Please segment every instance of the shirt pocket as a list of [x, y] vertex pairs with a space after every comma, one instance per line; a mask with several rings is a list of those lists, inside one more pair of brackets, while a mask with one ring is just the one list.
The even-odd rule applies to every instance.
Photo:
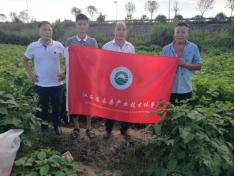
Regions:
[[185, 62], [189, 63], [193, 63], [194, 53], [192, 51], [188, 51], [188, 52], [184, 54], [184, 58]]

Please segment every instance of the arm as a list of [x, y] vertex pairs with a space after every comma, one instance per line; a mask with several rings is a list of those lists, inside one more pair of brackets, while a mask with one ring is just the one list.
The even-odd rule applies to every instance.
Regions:
[[106, 46], [104, 45], [103, 44], [102, 49], [106, 50]]
[[95, 43], [95, 48], [98, 48], [98, 45], [96, 39], [94, 39]]
[[66, 68], [65, 71], [60, 73], [60, 74], [57, 75], [58, 79], [58, 81], [63, 81], [66, 77]]
[[132, 53], [135, 54], [135, 49], [133, 45], [132, 46]]
[[193, 71], [194, 70], [200, 70], [202, 66], [202, 64], [196, 63], [191, 63], [193, 64], [188, 63], [187, 64], [183, 58], [179, 58], [178, 60], [178, 64], [181, 66]]
[[38, 82], [38, 76], [34, 73], [32, 71], [30, 67], [29, 62], [30, 58], [29, 60], [26, 56], [23, 56], [22, 62], [24, 67], [26, 70], [29, 76], [32, 80], [34, 82]]
[[179, 58], [178, 61], [178, 63], [179, 65], [184, 67], [188, 69], [193, 71], [196, 70], [200, 70], [202, 66], [201, 56], [200, 55], [198, 47], [195, 44], [194, 46], [194, 57], [192, 63], [186, 63], [184, 59], [183, 58]]
[[164, 47], [161, 52], [160, 56], [166, 56], [165, 47]]
[[[63, 81], [66, 77], [66, 67], [63, 72], [62, 72], [57, 75], [58, 79], [58, 81]], [[64, 52], [60, 55], [64, 58], [63, 59], [65, 58], [64, 51], [65, 49], [63, 45], [61, 43], [61, 50]], [[68, 43], [68, 41], [67, 39], [66, 46], [70, 45]]]
[[65, 48], [69, 46], [70, 45], [70, 41], [69, 38], [68, 38], [65, 45]]

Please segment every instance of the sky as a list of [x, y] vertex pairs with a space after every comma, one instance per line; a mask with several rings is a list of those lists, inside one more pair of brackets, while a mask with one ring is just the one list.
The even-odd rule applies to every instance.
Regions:
[[[87, 15], [89, 19], [90, 16], [86, 9], [88, 6], [92, 5], [96, 7], [103, 15], [106, 15], [106, 20], [116, 20], [116, 14], [117, 16], [117, 20], [124, 20], [126, 15], [125, 8], [125, 4], [131, 2], [135, 4], [136, 8], [136, 12], [132, 14], [133, 18], [138, 19], [143, 15], [147, 15], [150, 19], [150, 12], [144, 10], [144, 5], [147, 0], [117, 0], [117, 3], [114, 3], [114, 0], [0, 0], [0, 14], [4, 14], [8, 17], [7, 20], [10, 21], [9, 14], [10, 12], [14, 12], [18, 15], [20, 11], [28, 10], [29, 16], [33, 17], [38, 21], [46, 20], [47, 21], [53, 22], [58, 19], [62, 20], [70, 20], [74, 21], [74, 17], [70, 12], [72, 7], [77, 7], [81, 9], [83, 13]], [[196, 15], [201, 15], [200, 11], [196, 10], [197, 6], [197, 0], [178, 0], [178, 4], [180, 11], [177, 13], [180, 14], [185, 18], [190, 18]], [[232, 9], [226, 8], [226, 0], [215, 0], [213, 8], [208, 10], [204, 13], [204, 17], [213, 17], [220, 12], [224, 12], [229, 17]], [[153, 14], [153, 18], [160, 14], [165, 15], [168, 19], [169, 13], [169, 1], [170, 3], [170, 18], [174, 18], [174, 13], [172, 9], [176, 0], [156, 0], [160, 6], [157, 12]], [[98, 16], [98, 13], [94, 18], [95, 21]]]

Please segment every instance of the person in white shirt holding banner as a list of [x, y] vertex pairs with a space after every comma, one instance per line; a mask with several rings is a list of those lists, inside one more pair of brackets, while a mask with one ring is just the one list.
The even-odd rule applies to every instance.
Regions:
[[[87, 46], [95, 48], [99, 48], [98, 47], [96, 39], [92, 38], [87, 35], [87, 32], [89, 25], [87, 16], [83, 14], [78, 14], [76, 17], [76, 27], [78, 31], [77, 35], [69, 38], [67, 39], [65, 47], [67, 47], [72, 44], [81, 45]], [[73, 119], [74, 123], [74, 127], [75, 126], [71, 134], [70, 133], [70, 138], [71, 140], [75, 140], [78, 136], [78, 134], [80, 131], [78, 119], [83, 115], [80, 114], [70, 114], [70, 115]], [[87, 126], [86, 133], [90, 139], [94, 139], [95, 137], [95, 133], [92, 131], [91, 126], [92, 116], [86, 116], [87, 122]]]
[[[127, 33], [127, 28], [125, 23], [123, 22], [117, 22], [115, 25], [113, 32], [113, 33], [115, 37], [113, 40], [105, 44], [102, 48], [102, 49], [107, 50], [114, 51], [118, 52], [131, 53], [135, 54], [135, 50], [133, 45], [125, 40]], [[106, 131], [103, 135], [103, 139], [109, 139], [109, 138], [111, 134], [114, 123], [114, 120], [108, 119], [105, 120]], [[126, 136], [130, 136], [128, 129], [128, 122], [120, 122], [120, 133]]]

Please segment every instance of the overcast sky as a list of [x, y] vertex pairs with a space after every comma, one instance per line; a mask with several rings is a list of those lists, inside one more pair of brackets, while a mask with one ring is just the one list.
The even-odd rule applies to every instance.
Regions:
[[[90, 17], [86, 10], [87, 7], [91, 5], [95, 6], [99, 11], [106, 15], [106, 20], [116, 20], [116, 4], [117, 6], [117, 20], [123, 20], [126, 15], [125, 8], [125, 4], [130, 1], [136, 5], [136, 12], [132, 15], [135, 19], [139, 19], [143, 14], [147, 15], [150, 19], [150, 12], [144, 10], [144, 5], [147, 0], [116, 0], [119, 1], [115, 4], [113, 0], [0, 0], [0, 14], [4, 14], [8, 17], [10, 12], [15, 12], [17, 15], [20, 11], [27, 10], [27, 4], [29, 16], [33, 16], [37, 21], [46, 20], [52, 22], [58, 19], [62, 20], [67, 19], [75, 21], [73, 16], [72, 16], [70, 11], [72, 7], [77, 7], [81, 9], [83, 13]], [[201, 15], [200, 11], [196, 10], [198, 0], [178, 0], [178, 5], [180, 10], [178, 13], [182, 15], [185, 18], [190, 18], [196, 15]], [[229, 17], [232, 9], [226, 8], [226, 0], [215, 0], [214, 6], [212, 10], [208, 10], [204, 13], [204, 17], [213, 17], [220, 12], [224, 12]], [[176, 0], [157, 0], [160, 6], [157, 12], [153, 14], [153, 18], [160, 14], [165, 15], [168, 19], [169, 9], [169, 1], [170, 3], [170, 18], [174, 18], [174, 13], [172, 9]], [[94, 21], [98, 16], [97, 14], [94, 18]]]

